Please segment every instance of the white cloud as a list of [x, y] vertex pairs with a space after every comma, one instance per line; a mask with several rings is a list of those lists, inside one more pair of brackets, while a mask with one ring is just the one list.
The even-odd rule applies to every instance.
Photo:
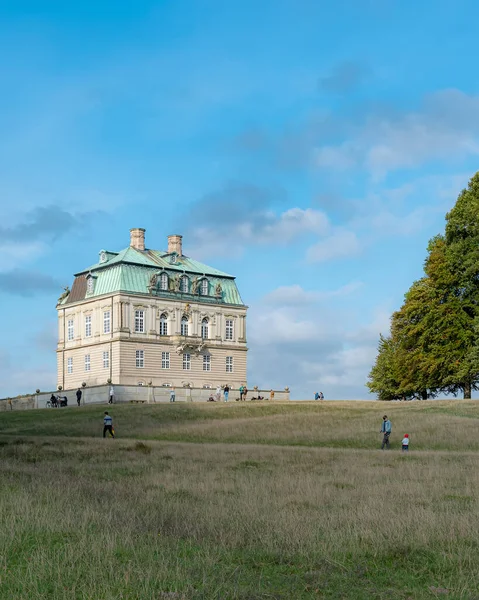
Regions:
[[417, 111], [404, 114], [397, 113], [369, 115], [361, 125], [351, 124], [349, 138], [336, 145], [317, 146], [314, 152], [314, 163], [321, 168], [342, 171], [356, 167], [368, 169], [374, 180], [380, 180], [390, 172], [400, 169], [417, 168], [431, 161], [456, 159], [479, 154], [479, 96], [470, 96], [456, 89], [450, 89], [437, 92], [426, 97]]
[[186, 253], [199, 259], [203, 259], [212, 255], [241, 256], [247, 246], [254, 245], [285, 245], [298, 238], [308, 234], [321, 236], [326, 234], [330, 229], [329, 221], [325, 213], [319, 210], [309, 208], [305, 209], [294, 207], [279, 214], [269, 211], [251, 214], [240, 221], [232, 224], [228, 232], [228, 236], [223, 236], [216, 226], [203, 226], [194, 228], [189, 238], [193, 240], [187, 248]]
[[268, 303], [273, 304], [293, 305], [295, 306], [309, 304], [330, 299], [330, 298], [344, 296], [351, 294], [362, 286], [362, 282], [354, 281], [334, 290], [322, 291], [309, 291], [305, 290], [299, 285], [281, 286], [265, 296], [264, 300]]
[[[249, 326], [249, 384], [274, 386], [278, 388], [291, 386], [293, 399], [312, 398], [315, 391], [321, 390], [329, 398], [359, 399], [371, 397], [365, 386], [368, 374], [375, 358], [379, 333], [389, 326], [389, 317], [383, 308], [374, 310], [369, 321], [359, 327], [349, 307], [340, 307], [335, 300], [338, 294], [349, 294], [358, 285], [354, 282], [329, 293], [329, 303], [324, 292], [305, 290], [299, 286], [282, 287], [272, 291], [250, 309]], [[297, 297], [298, 303], [290, 302]]]
[[0, 245], [0, 272], [10, 271], [18, 267], [30, 262], [47, 251], [47, 244], [40, 242], [27, 243], [23, 242], [17, 244], [13, 241], [6, 244]]
[[337, 228], [334, 233], [326, 238], [321, 240], [309, 248], [307, 252], [307, 259], [311, 262], [323, 262], [339, 258], [343, 258], [356, 255], [361, 251], [361, 245], [357, 236], [353, 231]]

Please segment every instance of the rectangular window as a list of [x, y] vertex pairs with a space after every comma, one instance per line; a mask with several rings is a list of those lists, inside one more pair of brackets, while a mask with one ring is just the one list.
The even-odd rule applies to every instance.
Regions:
[[228, 340], [233, 340], [234, 324], [233, 320], [231, 319], [226, 319], [225, 326], [226, 324], [225, 339]]
[[90, 371], [91, 369], [90, 359], [90, 355], [88, 354], [87, 356], [86, 354], [84, 358], [85, 362], [85, 371]]
[[105, 311], [103, 314], [103, 333], [108, 335], [111, 331], [111, 315], [110, 311]]
[[72, 341], [74, 338], [74, 323], [73, 319], [67, 321], [67, 337], [68, 341]]
[[206, 371], [211, 371], [211, 356], [209, 355], [203, 355], [203, 370]]
[[104, 351], [103, 354], [103, 368], [109, 368], [109, 351]]
[[143, 310], [136, 310], [135, 313], [135, 332], [140, 333], [144, 333], [145, 331], [145, 311]]
[[183, 356], [183, 369], [186, 370], [190, 370], [191, 368], [191, 355], [188, 353], [184, 353]]
[[136, 350], [136, 367], [139, 368], [144, 368], [144, 351], [142, 350]]
[[169, 369], [170, 367], [170, 352], [162, 352], [162, 369]]
[[90, 315], [86, 316], [85, 317], [85, 337], [91, 337], [92, 333], [92, 319]]
[[226, 372], [228, 373], [232, 373], [233, 371], [233, 357], [231, 356], [227, 356], [226, 359]]
[[68, 374], [72, 374], [73, 372], [73, 358], [68, 358], [67, 361], [67, 370]]

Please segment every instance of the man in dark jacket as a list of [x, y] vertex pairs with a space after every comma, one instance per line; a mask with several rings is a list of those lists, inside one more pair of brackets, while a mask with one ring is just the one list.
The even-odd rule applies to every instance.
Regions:
[[106, 410], [104, 413], [104, 417], [103, 421], [104, 423], [103, 434], [103, 438], [107, 437], [105, 436], [108, 431], [113, 439], [115, 437], [113, 427], [113, 423], [112, 418], [108, 413]]
[[76, 392], [76, 397], [78, 406], [80, 406], [81, 402], [82, 394], [82, 392], [80, 388], [78, 388]]
[[389, 439], [392, 429], [391, 423], [386, 415], [383, 416], [383, 421], [381, 429], [381, 433], [383, 434], [383, 438], [381, 448], [383, 450], [385, 446], [388, 450], [390, 448], [390, 444]]

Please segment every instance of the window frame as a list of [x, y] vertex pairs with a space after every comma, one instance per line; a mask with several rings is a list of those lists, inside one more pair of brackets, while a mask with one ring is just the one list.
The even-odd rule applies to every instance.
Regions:
[[87, 277], [87, 295], [90, 294], [92, 294], [94, 291], [94, 279], [91, 275]]
[[85, 338], [90, 337], [92, 337], [92, 316], [90, 315], [85, 315]]
[[189, 353], [183, 353], [183, 360], [182, 362], [183, 370], [191, 370], [191, 354]]
[[203, 278], [200, 283], [200, 295], [205, 296], [209, 295], [209, 282], [207, 278]]
[[85, 354], [84, 357], [84, 365], [86, 373], [91, 371], [91, 355], [89, 354]]
[[135, 309], [135, 330], [134, 328], [135, 333], [145, 333], [145, 331], [146, 311], [143, 309]]
[[226, 356], [225, 367], [225, 372], [228, 373], [233, 373], [234, 371], [234, 363], [233, 356]]
[[160, 321], [159, 334], [161, 336], [167, 336], [168, 334], [168, 318], [166, 314], [167, 313], [162, 313], [160, 317]]
[[111, 334], [111, 312], [112, 311], [108, 310], [103, 312], [103, 334]]
[[201, 326], [201, 339], [205, 340], [209, 339], [209, 319], [206, 317], [202, 319]]
[[68, 357], [67, 360], [67, 374], [73, 374], [73, 357]]
[[[160, 275], [160, 286], [159, 284], [160, 291], [168, 291], [169, 283], [169, 278], [167, 273], [163, 271]], [[166, 280], [166, 285], [165, 283]]]
[[203, 371], [208, 372], [212, 371], [211, 370], [211, 355], [209, 354], [203, 354]]
[[108, 351], [103, 351], [102, 355], [103, 361], [103, 368], [106, 369], [110, 368], [110, 352]]
[[145, 359], [144, 354], [144, 350], [138, 348], [135, 352], [135, 360], [136, 368], [144, 368]]
[[161, 366], [162, 370], [170, 369], [170, 352], [168, 351], [162, 351], [161, 362]]
[[67, 322], [67, 341], [73, 341], [74, 339], [74, 319], [68, 319]]
[[185, 337], [188, 337], [189, 331], [189, 320], [187, 316], [183, 315], [181, 319], [180, 326], [180, 334]]
[[[226, 319], [225, 322], [225, 340], [230, 341], [234, 341], [234, 319]], [[230, 323], [232, 325], [227, 325]]]
[[[182, 275], [180, 279], [180, 292], [183, 293], [189, 293], [190, 289], [190, 281], [188, 276], [186, 275]], [[186, 289], [183, 288], [187, 287], [186, 288]], [[186, 281], [186, 286], [185, 284]]]

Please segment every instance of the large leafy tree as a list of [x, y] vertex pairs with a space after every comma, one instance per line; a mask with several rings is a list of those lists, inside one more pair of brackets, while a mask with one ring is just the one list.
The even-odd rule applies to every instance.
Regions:
[[[465, 398], [471, 398], [471, 389], [477, 389], [479, 381], [479, 172], [471, 180], [467, 189], [461, 193], [454, 207], [446, 216], [446, 235], [438, 235], [429, 242], [428, 253], [424, 266], [425, 276], [414, 283], [406, 294], [404, 304], [392, 317], [391, 332], [387, 348], [383, 348], [380, 341], [379, 354], [370, 375], [369, 389], [384, 399], [416, 395], [424, 398], [442, 392], [457, 394], [462, 390]], [[383, 387], [386, 380], [389, 387]]]
[[384, 337], [380, 335], [377, 358], [370, 375], [370, 380], [367, 384], [371, 392], [376, 393], [379, 400], [392, 400], [400, 397], [399, 392], [400, 384], [396, 372], [396, 367], [395, 363], [396, 357], [396, 352], [392, 337]]

